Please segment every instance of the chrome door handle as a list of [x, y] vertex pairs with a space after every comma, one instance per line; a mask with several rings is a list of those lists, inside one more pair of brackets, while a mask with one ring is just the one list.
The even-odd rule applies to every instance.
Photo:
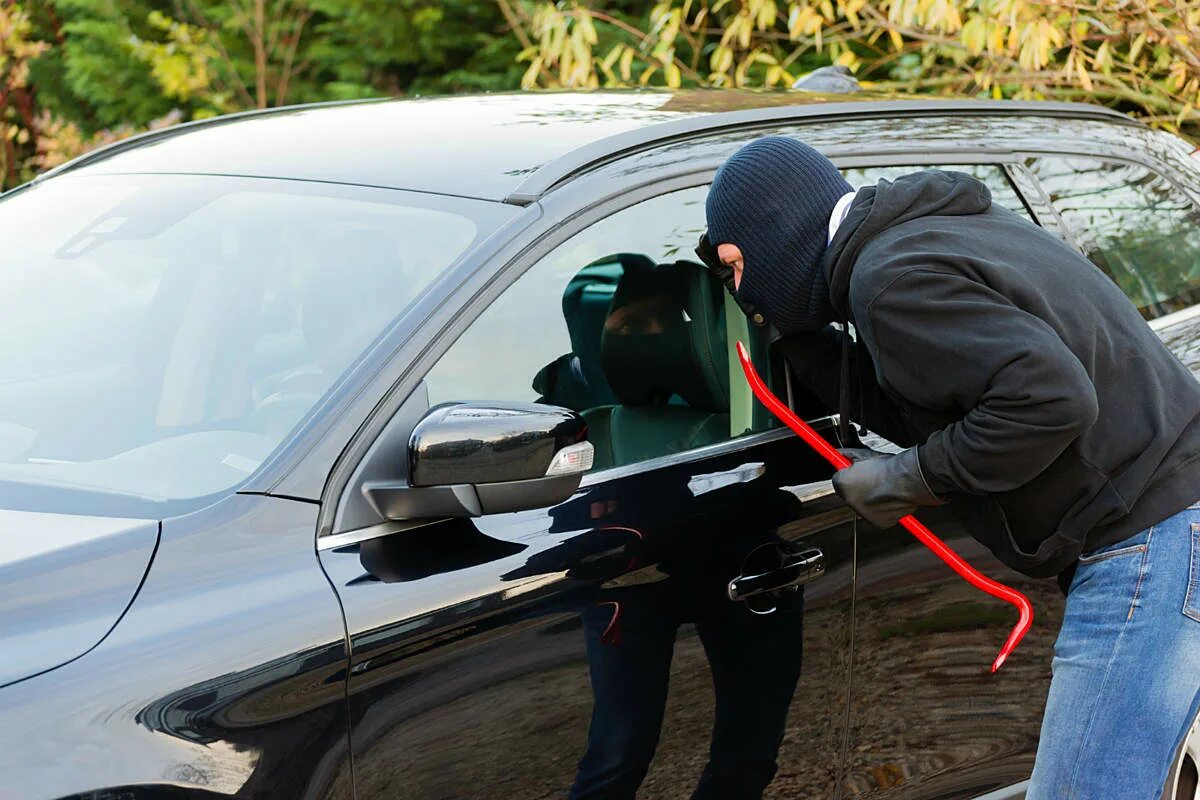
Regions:
[[[742, 569], [745, 573], [734, 578], [729, 582], [727, 590], [729, 599], [733, 601], [743, 601], [756, 596], [786, 590], [812, 581], [822, 576], [825, 569], [825, 557], [819, 548], [809, 547], [796, 551], [790, 551], [778, 544], [768, 544], [756, 549], [747, 557]], [[762, 562], [764, 558], [774, 557], [776, 565], [763, 569], [753, 562]], [[765, 548], [772, 548], [776, 553], [766, 554], [761, 552]]]

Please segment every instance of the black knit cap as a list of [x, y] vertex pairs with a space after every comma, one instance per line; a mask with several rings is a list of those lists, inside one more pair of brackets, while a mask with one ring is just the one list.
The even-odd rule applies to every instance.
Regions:
[[769, 135], [740, 148], [717, 172], [706, 201], [708, 236], [714, 246], [725, 243], [737, 244], [743, 255], [744, 267], [738, 297], [749, 302], [784, 335], [820, 329], [834, 318], [828, 286], [820, 263], [827, 244], [829, 218], [840, 197], [853, 190], [832, 162], [815, 149], [795, 139]]

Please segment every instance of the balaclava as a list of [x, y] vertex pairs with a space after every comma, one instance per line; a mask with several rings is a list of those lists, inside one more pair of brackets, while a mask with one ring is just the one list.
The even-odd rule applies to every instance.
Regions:
[[838, 200], [852, 189], [832, 162], [815, 149], [795, 139], [769, 135], [740, 148], [717, 172], [705, 203], [709, 240], [716, 246], [727, 242], [739, 246], [745, 264], [737, 296], [749, 302], [783, 334], [818, 330], [834, 318], [828, 286], [820, 262], [826, 248], [830, 215]]

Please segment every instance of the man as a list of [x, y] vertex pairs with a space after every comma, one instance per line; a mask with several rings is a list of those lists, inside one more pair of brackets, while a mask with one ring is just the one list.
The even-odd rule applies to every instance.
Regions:
[[[919, 508], [948, 502], [1001, 561], [1032, 577], [1058, 576], [1068, 597], [1028, 800], [1151, 800], [1159, 797], [1171, 761], [1200, 700], [1200, 384], [1150, 330], [1128, 299], [1099, 269], [1055, 237], [992, 203], [987, 186], [962, 173], [928, 170], [853, 191], [829, 159], [794, 139], [767, 136], [742, 148], [717, 172], [706, 205], [708, 234], [699, 251], [712, 268], [724, 273], [740, 305], [787, 337], [780, 343], [799, 376], [824, 403], [909, 449], [894, 455], [854, 450], [854, 465], [834, 475], [834, 488], [858, 514], [882, 529]], [[828, 325], [836, 321], [854, 326], [856, 342]]]

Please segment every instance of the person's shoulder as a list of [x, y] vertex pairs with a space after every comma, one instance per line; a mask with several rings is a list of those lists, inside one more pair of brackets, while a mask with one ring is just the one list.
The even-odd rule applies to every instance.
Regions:
[[894, 228], [877, 235], [861, 249], [853, 265], [849, 283], [849, 295], [852, 309], [864, 309], [884, 293], [903, 283], [905, 278], [916, 272], [955, 272], [950, 266], [937, 260], [932, 260], [927, 249], [904, 246], [904, 234], [897, 236]]

